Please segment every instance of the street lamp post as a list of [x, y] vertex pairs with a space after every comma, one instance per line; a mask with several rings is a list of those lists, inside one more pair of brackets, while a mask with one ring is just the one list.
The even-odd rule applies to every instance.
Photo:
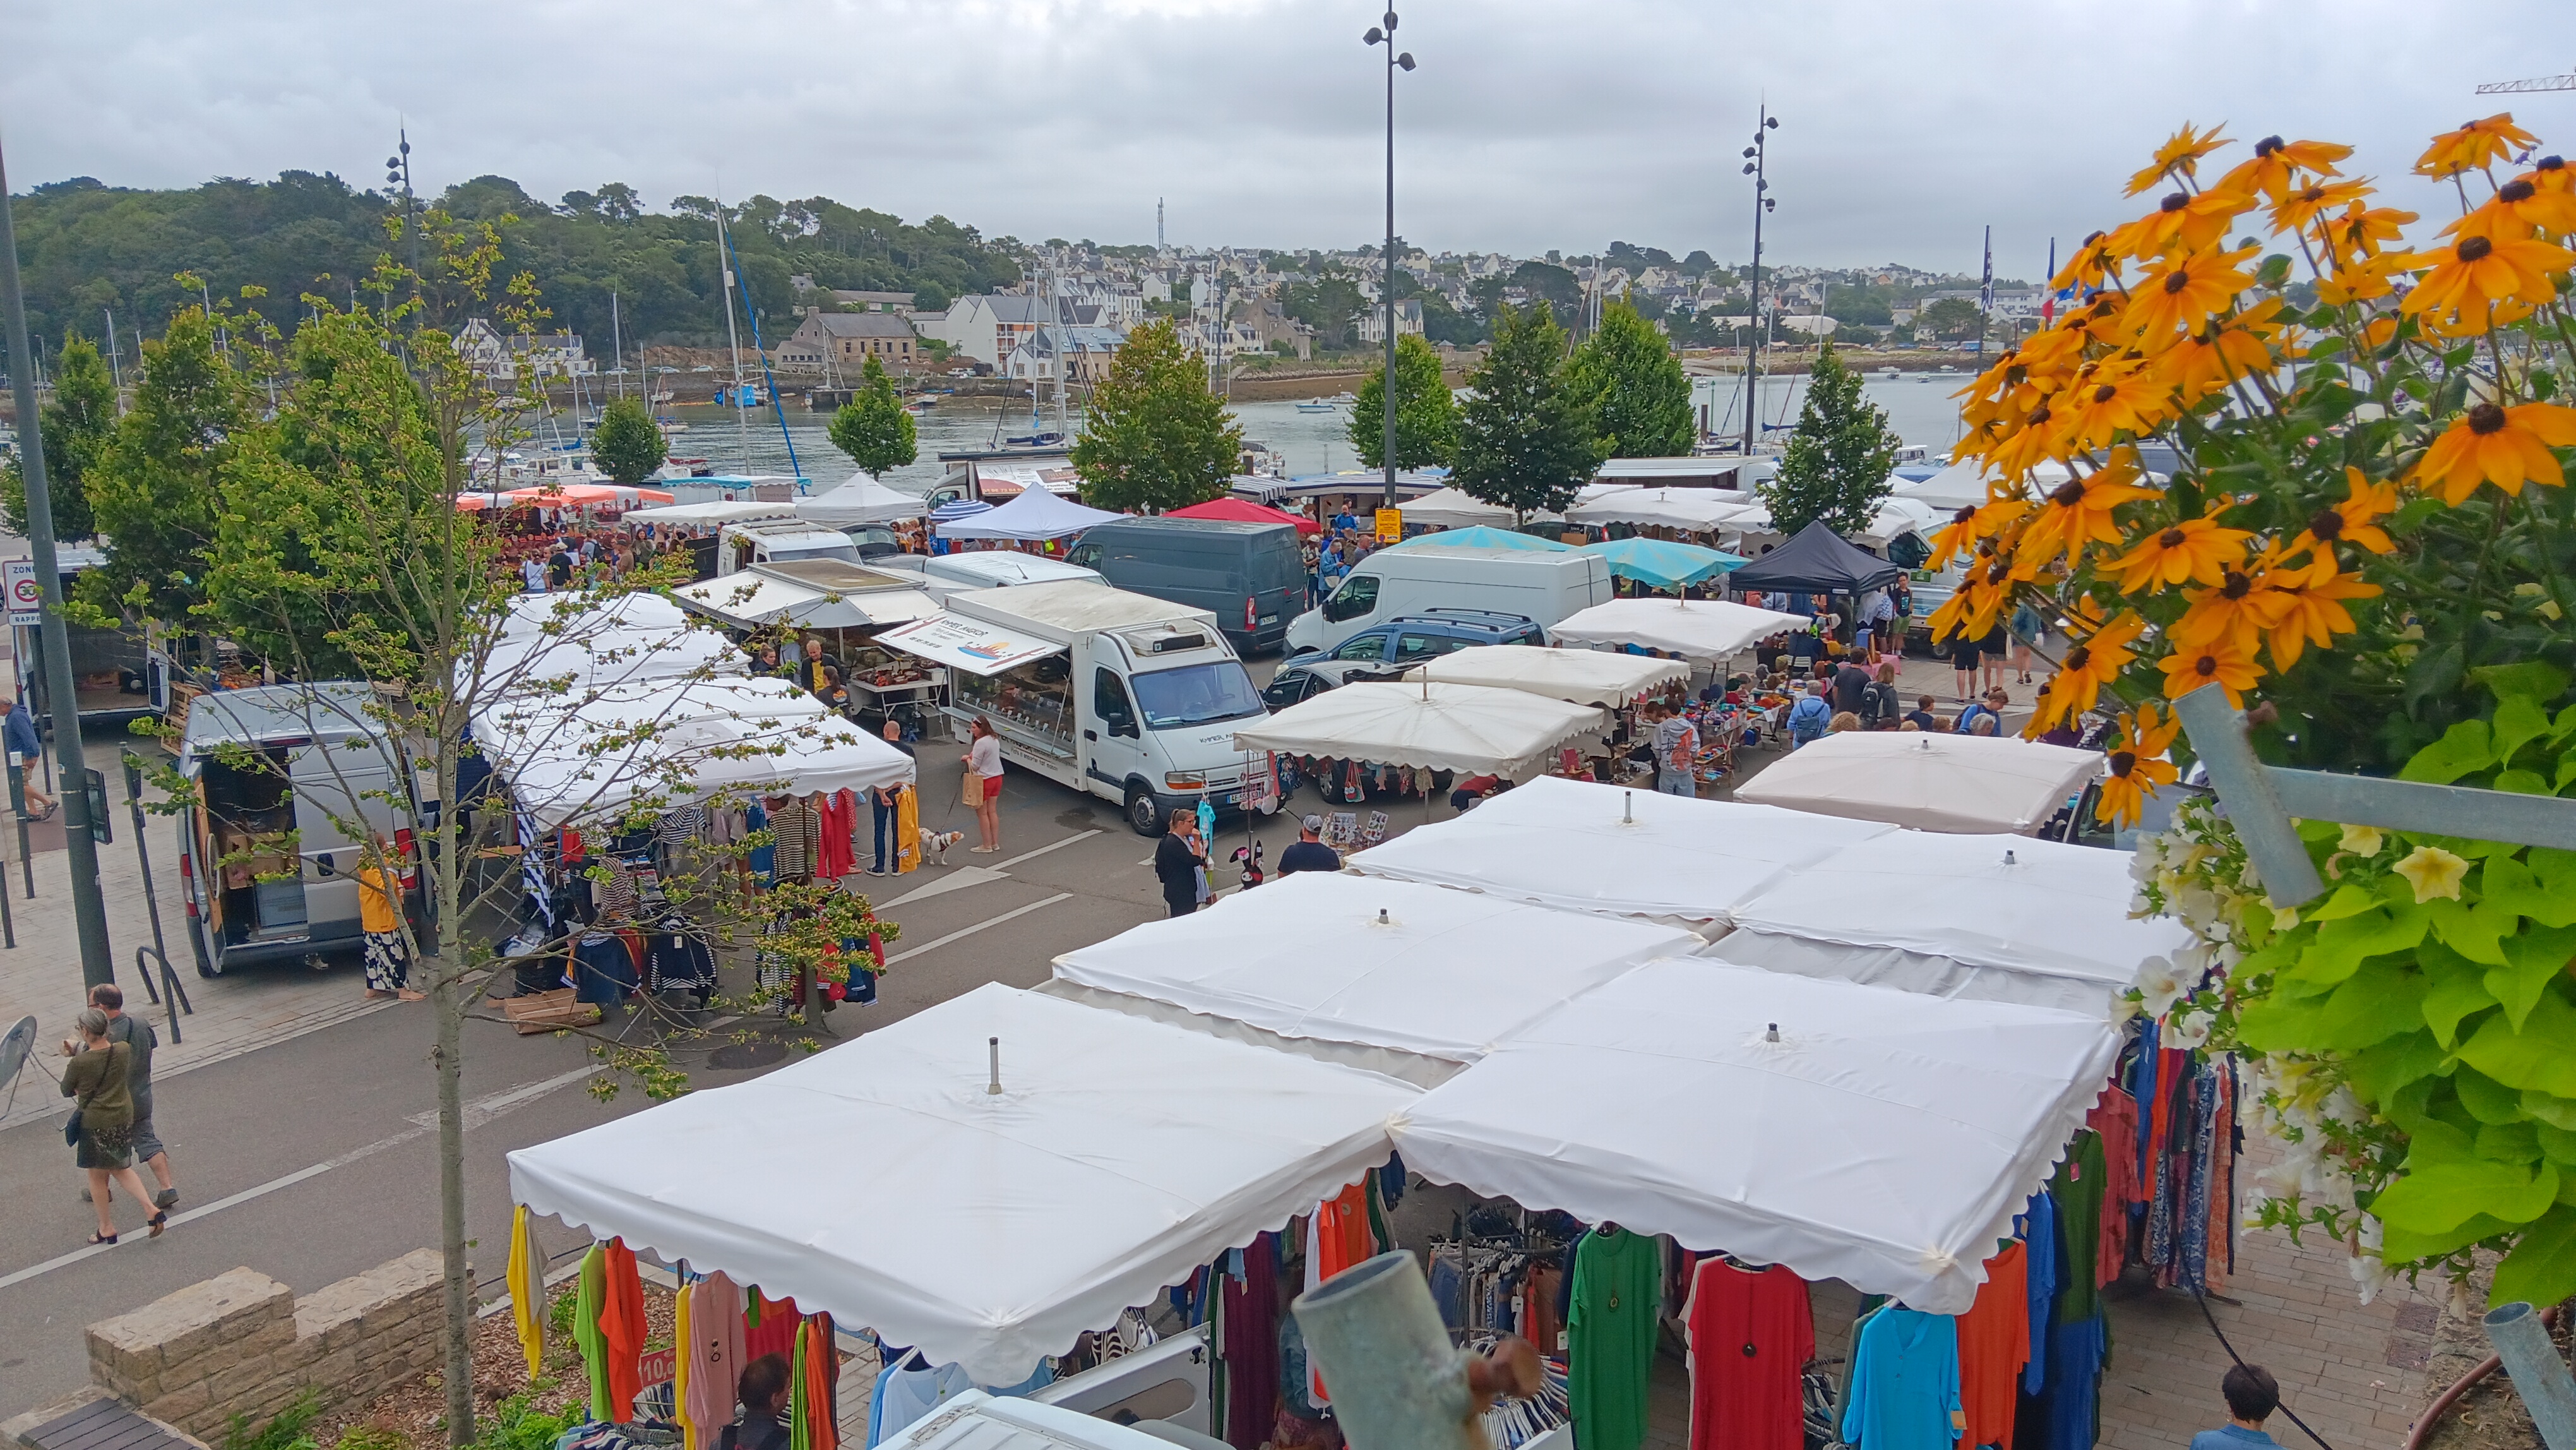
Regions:
[[1382, 509], [1397, 507], [1396, 416], [1396, 378], [1397, 336], [1394, 285], [1397, 264], [1394, 216], [1394, 78], [1398, 69], [1409, 72], [1416, 68], [1410, 52], [1397, 53], [1393, 39], [1399, 18], [1391, 8], [1384, 13], [1382, 27], [1371, 27], [1363, 38], [1368, 45], [1386, 47], [1386, 225], [1384, 275], [1381, 284], [1384, 319], [1385, 367], [1382, 395], [1384, 485]]
[[1754, 176], [1756, 181], [1751, 279], [1751, 295], [1746, 364], [1746, 408], [1742, 452], [1749, 461], [1754, 452], [1758, 425], [1758, 356], [1762, 327], [1761, 304], [1761, 240], [1763, 215], [1776, 205], [1767, 195], [1767, 134], [1779, 125], [1778, 119], [1768, 115], [1766, 106], [1759, 111], [1759, 120], [1752, 144], [1744, 150], [1744, 173]]

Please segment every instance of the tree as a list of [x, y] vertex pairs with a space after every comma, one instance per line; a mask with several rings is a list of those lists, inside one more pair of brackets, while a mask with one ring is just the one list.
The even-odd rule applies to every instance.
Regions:
[[[1439, 352], [1419, 336], [1401, 334], [1397, 349], [1396, 467], [1407, 470], [1452, 464], [1458, 447], [1459, 423], [1457, 403], [1442, 376]], [[1365, 468], [1383, 469], [1385, 370], [1381, 363], [1359, 387], [1349, 423], [1349, 436]]]
[[193, 304], [175, 316], [162, 339], [143, 344], [143, 371], [131, 410], [119, 422], [113, 438], [84, 479], [106, 560], [81, 578], [81, 602], [112, 614], [130, 602], [150, 616], [186, 631], [192, 611], [204, 601], [201, 582], [218, 519], [217, 475], [243, 425], [255, 416], [245, 381], [216, 347], [214, 323]]
[[1091, 397], [1082, 434], [1072, 447], [1071, 459], [1083, 480], [1086, 503], [1121, 511], [1168, 510], [1222, 496], [1240, 463], [1243, 433], [1206, 385], [1203, 366], [1185, 354], [1173, 324], [1157, 320], [1131, 332]]
[[1845, 537], [1863, 531], [1872, 522], [1878, 503], [1889, 494], [1891, 474], [1901, 440], [1890, 427], [1885, 413], [1863, 396], [1861, 376], [1844, 366], [1829, 339], [1821, 343], [1798, 424], [1785, 451], [1778, 474], [1757, 485], [1777, 532], [1792, 536], [1819, 519]]
[[1943, 298], [1931, 302], [1917, 314], [1914, 326], [1921, 332], [1927, 332], [1937, 338], [1956, 340], [1976, 336], [1982, 330], [1983, 316], [1976, 304], [1963, 298]]
[[[97, 532], [83, 478], [104, 452], [116, 426], [117, 395], [112, 376], [95, 345], [75, 334], [65, 340], [54, 374], [54, 396], [40, 411], [40, 430], [47, 467], [53, 528], [59, 541], [85, 540]], [[30, 533], [24, 482], [15, 453], [0, 469], [0, 512], [11, 532], [25, 538]]]
[[591, 451], [599, 468], [620, 484], [637, 485], [649, 477], [667, 458], [667, 444], [661, 430], [641, 400], [619, 397], [607, 405], [591, 439]]
[[1494, 341], [1483, 365], [1468, 379], [1472, 394], [1464, 409], [1454, 483], [1471, 497], [1513, 510], [1517, 520], [1532, 512], [1562, 510], [1593, 475], [1603, 456], [1593, 435], [1590, 405], [1568, 385], [1565, 335], [1542, 300], [1524, 311], [1500, 306], [1494, 316]]
[[1569, 386], [1594, 410], [1593, 430], [1610, 457], [1655, 457], [1687, 455], [1699, 437], [1689, 381], [1664, 335], [1622, 300], [1604, 307], [1600, 328], [1576, 350], [1568, 368]]
[[879, 478], [889, 469], [911, 464], [917, 456], [915, 420], [904, 408], [878, 357], [870, 354], [865, 361], [861, 388], [836, 411], [828, 431], [832, 442], [872, 478]]
[[1327, 265], [1307, 280], [1289, 283], [1280, 290], [1280, 304], [1287, 315], [1315, 329], [1317, 346], [1327, 350], [1349, 346], [1355, 334], [1355, 319], [1369, 304], [1351, 274], [1336, 265]]

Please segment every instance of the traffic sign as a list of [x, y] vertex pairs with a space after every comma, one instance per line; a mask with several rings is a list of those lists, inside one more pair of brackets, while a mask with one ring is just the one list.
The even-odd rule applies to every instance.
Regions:
[[6, 624], [11, 627], [35, 627], [42, 623], [42, 588], [32, 559], [13, 559], [0, 564], [0, 586], [5, 586], [6, 602]]

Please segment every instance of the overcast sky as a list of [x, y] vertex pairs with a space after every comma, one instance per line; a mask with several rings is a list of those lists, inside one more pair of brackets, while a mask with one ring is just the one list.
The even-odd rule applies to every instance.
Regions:
[[[677, 193], [825, 195], [918, 218], [937, 211], [995, 234], [1150, 243], [1161, 196], [1173, 242], [1299, 247], [1359, 245], [1382, 230], [1383, 69], [1360, 35], [1379, 18], [1372, 0], [464, 0], [398, 7], [344, 0], [12, 0], [0, 25], [0, 127], [14, 189], [85, 173], [117, 186], [176, 186], [302, 167], [374, 185], [402, 117], [425, 186], [498, 172], [543, 198], [622, 179], [662, 206]], [[2039, 273], [2049, 244], [2124, 218], [2119, 182], [2179, 120], [2224, 121], [2244, 143], [2271, 132], [2345, 140], [2406, 199], [2430, 189], [2404, 175], [2427, 133], [2495, 110], [2474, 83], [2576, 69], [2566, 0], [2097, 0], [1420, 0], [1405, 7], [1399, 40], [1421, 67], [1398, 78], [1398, 228], [1430, 249], [1592, 252], [1615, 238], [1739, 262], [1749, 247], [1750, 180], [1738, 172], [1760, 100], [1777, 109], [1766, 257], [1834, 266], [1884, 261], [1973, 273], [1989, 222], [2002, 275]], [[2576, 150], [2576, 92], [2510, 98], [2525, 123]]]

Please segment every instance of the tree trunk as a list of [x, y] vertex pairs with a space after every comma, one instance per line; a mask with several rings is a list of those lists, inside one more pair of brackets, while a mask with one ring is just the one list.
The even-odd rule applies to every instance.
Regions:
[[472, 1362], [473, 1285], [466, 1240], [461, 1082], [464, 983], [441, 958], [426, 958], [436, 1030], [433, 1060], [437, 1082], [437, 1133], [444, 1290], [446, 1426], [448, 1445], [462, 1448], [475, 1440]]

